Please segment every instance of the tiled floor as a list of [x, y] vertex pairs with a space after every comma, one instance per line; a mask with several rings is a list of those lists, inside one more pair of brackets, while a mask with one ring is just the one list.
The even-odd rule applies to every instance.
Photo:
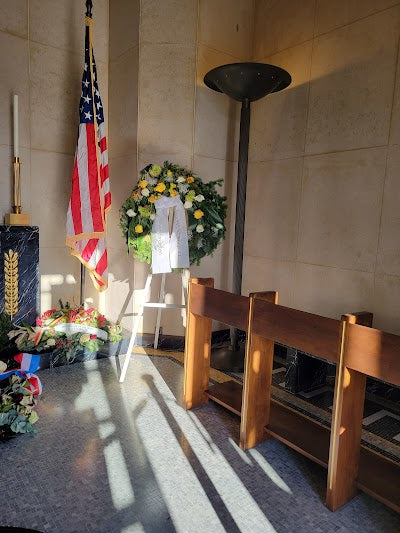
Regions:
[[163, 532], [175, 531], [191, 533], [246, 532], [394, 532], [400, 529], [400, 516], [362, 493], [340, 511], [331, 514], [323, 504], [325, 471], [273, 439], [245, 453], [237, 447], [238, 419], [212, 403], [186, 413], [180, 405], [183, 367], [168, 358], [137, 355], [132, 360], [124, 385], [118, 384], [115, 357], [41, 372], [44, 392], [39, 411], [38, 434], [35, 438], [19, 437], [1, 445], [0, 477], [1, 495], [1, 525], [30, 527], [51, 533], [94, 532], [98, 533]]

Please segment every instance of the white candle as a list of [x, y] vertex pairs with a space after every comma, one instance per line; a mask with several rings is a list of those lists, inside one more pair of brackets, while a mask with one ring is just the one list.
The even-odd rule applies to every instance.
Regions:
[[19, 133], [18, 106], [18, 95], [14, 95], [13, 106], [13, 127], [14, 127], [13, 131], [14, 135], [14, 157], [19, 157]]

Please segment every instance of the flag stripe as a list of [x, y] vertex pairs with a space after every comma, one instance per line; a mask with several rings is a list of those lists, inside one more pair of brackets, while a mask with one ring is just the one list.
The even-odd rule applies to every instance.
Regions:
[[90, 200], [91, 216], [93, 231], [98, 232], [104, 231], [101, 208], [99, 192], [98, 167], [97, 152], [95, 137], [94, 126], [90, 125], [86, 125], [87, 141], [88, 167], [88, 176]]
[[[77, 156], [77, 166], [79, 178], [79, 185], [80, 197], [82, 198], [85, 205], [89, 196], [89, 189], [88, 170], [89, 166], [88, 162], [87, 143], [87, 126], [80, 123], [79, 132]], [[92, 213], [80, 203], [79, 209], [73, 210], [73, 217], [80, 216], [82, 221], [82, 230], [78, 233], [91, 233], [94, 231], [93, 224]]]
[[75, 161], [72, 179], [72, 183], [71, 202], [70, 211], [73, 221], [74, 231], [76, 235], [82, 233], [82, 228], [81, 205], [81, 200], [79, 182], [79, 178], [77, 162], [77, 156], [75, 156]]

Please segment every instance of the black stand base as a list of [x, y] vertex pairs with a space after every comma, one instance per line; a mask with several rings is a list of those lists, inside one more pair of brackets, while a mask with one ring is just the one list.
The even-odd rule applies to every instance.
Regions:
[[233, 350], [232, 347], [228, 346], [220, 348], [216, 348], [211, 350], [211, 357], [210, 364], [211, 368], [225, 372], [227, 371], [232, 372], [244, 372], [245, 345], [239, 345], [239, 350]]

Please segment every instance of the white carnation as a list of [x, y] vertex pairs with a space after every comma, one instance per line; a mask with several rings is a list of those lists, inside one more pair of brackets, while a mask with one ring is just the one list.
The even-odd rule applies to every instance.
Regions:
[[202, 224], [198, 224], [196, 227], [196, 231], [197, 233], [201, 233], [204, 232], [204, 228]]
[[134, 217], [137, 213], [132, 209], [128, 209], [126, 213], [128, 217]]
[[200, 203], [201, 202], [205, 199], [203, 195], [202, 194], [198, 194], [200, 195], [195, 196], [194, 200], [195, 200]]
[[0, 373], [1, 373], [5, 372], [7, 368], [7, 364], [5, 362], [1, 361], [0, 362]]
[[145, 188], [144, 187], [141, 191], [142, 196], [148, 197], [150, 193], [149, 189]]
[[180, 183], [184, 183], [186, 181], [184, 177], [183, 176], [179, 176], [177, 179], [177, 182]]
[[185, 209], [190, 209], [192, 206], [192, 202], [188, 201], [185, 201], [184, 206]]
[[185, 184], [180, 183], [179, 185], [178, 183], [178, 189], [181, 194], [186, 195], [190, 187], [188, 184], [184, 183]]
[[55, 346], [56, 342], [57, 341], [53, 338], [49, 338], [47, 341], [46, 345], [49, 346]]
[[150, 218], [153, 222], [155, 220], [156, 216], [155, 214], [150, 214]]

